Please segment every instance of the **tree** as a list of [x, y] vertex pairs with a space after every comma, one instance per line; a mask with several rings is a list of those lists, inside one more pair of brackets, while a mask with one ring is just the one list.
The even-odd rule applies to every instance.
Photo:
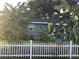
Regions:
[[[54, 15], [54, 12], [59, 13], [59, 11], [53, 8], [56, 6], [57, 4], [56, 5], [54, 4], [55, 2], [53, 0], [33, 0], [33, 1], [28, 2], [28, 8], [30, 8], [30, 11], [34, 17], [33, 18], [43, 18], [43, 19], [48, 19]], [[60, 5], [61, 3], [60, 3], [60, 0], [58, 1], [59, 3], [58, 5]], [[57, 2], [56, 3], [57, 3]]]
[[6, 2], [5, 7], [2, 13], [2, 17], [1, 21], [3, 22], [1, 26], [3, 29], [4, 30], [0, 30], [2, 33], [2, 35], [0, 35], [5, 37], [1, 39], [16, 39], [14, 40], [19, 39], [26, 39], [24, 38], [25, 36], [23, 35], [26, 35], [27, 26], [30, 18], [27, 17], [27, 15], [25, 15], [25, 12], [29, 12], [25, 9], [28, 8], [24, 5], [27, 3], [23, 2], [25, 3], [20, 3], [20, 2], [14, 7], [11, 5], [7, 3]]
[[[76, 34], [76, 32], [79, 30], [77, 29], [79, 27], [75, 25], [79, 22], [79, 21], [76, 20], [79, 20], [79, 13], [78, 13], [79, 12], [79, 3], [76, 2], [74, 2], [74, 4], [71, 4], [68, 1], [70, 0], [68, 0], [68, 1], [67, 0], [64, 0], [64, 1], [67, 1], [68, 3], [65, 3], [65, 2], [61, 5], [61, 8], [60, 8], [59, 11], [60, 9], [63, 9], [63, 11], [64, 13], [59, 13], [57, 15], [60, 15], [60, 16], [59, 16], [58, 17], [56, 16], [56, 17], [54, 16], [53, 17], [55, 17], [58, 20], [59, 23], [61, 19], [59, 19], [60, 18], [60, 16], [62, 16], [63, 17], [63, 20], [68, 19], [67, 21], [69, 21], [67, 22], [68, 23], [68, 26], [67, 26], [67, 38], [68, 38], [68, 40], [72, 40], [77, 43], [77, 40], [78, 40], [78, 33]], [[59, 27], [57, 30], [60, 29]], [[66, 17], [64, 17], [65, 15]], [[76, 4], [74, 5], [74, 4]], [[74, 36], [72, 37], [72, 36]], [[61, 14], [61, 15], [60, 15]], [[67, 15], [67, 16], [66, 15]], [[56, 31], [57, 32], [57, 31]], [[77, 38], [76, 37], [77, 37]], [[75, 40], [74, 39], [75, 39]]]
[[[67, 10], [69, 11], [66, 11], [70, 13], [68, 14], [70, 18], [69, 23], [69, 30], [70, 36], [69, 34], [70, 37], [70, 41], [72, 39], [76, 39], [74, 40], [72, 40], [76, 43], [78, 43], [79, 38], [77, 37], [79, 36], [77, 32], [78, 32], [78, 28], [77, 30], [78, 26], [79, 18], [79, 12], [78, 14], [79, 10], [79, 5], [78, 0], [74, 1], [76, 0], [65, 0], [69, 3], [66, 5], [68, 8]], [[65, 6], [64, 5], [64, 7], [65, 7]], [[62, 9], [63, 9], [63, 8], [62, 7]], [[75, 37], [76, 38], [74, 38], [74, 37]]]

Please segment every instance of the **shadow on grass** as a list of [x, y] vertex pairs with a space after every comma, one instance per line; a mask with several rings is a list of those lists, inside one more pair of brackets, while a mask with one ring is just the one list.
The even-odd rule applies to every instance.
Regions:
[[[66, 57], [67, 58], [63, 57], [64, 58], [60, 57], [33, 57], [32, 59], [70, 59]], [[31, 59], [29, 57], [0, 57], [0, 59]]]
[[29, 59], [29, 57], [0, 57], [0, 59]]
[[[71, 58], [65, 57], [33, 57], [32, 59], [69, 59]], [[0, 57], [0, 59], [31, 59], [29, 57]], [[71, 59], [79, 59], [79, 57], [74, 57]]]

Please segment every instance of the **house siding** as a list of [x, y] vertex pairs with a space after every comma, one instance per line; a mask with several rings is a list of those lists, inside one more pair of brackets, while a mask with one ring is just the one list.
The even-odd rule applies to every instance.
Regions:
[[49, 31], [48, 30], [48, 24], [28, 24], [30, 25], [34, 25], [35, 26], [35, 30], [33, 31], [29, 31], [28, 29], [28, 34], [34, 37], [35, 39], [40, 38], [41, 34], [41, 32]]

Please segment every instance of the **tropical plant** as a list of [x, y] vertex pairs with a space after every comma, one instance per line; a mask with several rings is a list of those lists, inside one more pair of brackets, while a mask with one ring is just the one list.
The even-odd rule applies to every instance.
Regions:
[[[78, 20], [79, 20], [79, 4], [78, 1], [76, 1], [74, 0], [74, 1], [71, 1], [71, 0], [66, 0], [68, 2], [67, 7], [68, 7], [69, 17], [70, 17], [70, 20], [69, 20], [69, 29], [68, 29], [70, 32], [69, 31], [70, 35], [69, 36], [71, 36], [69, 38], [70, 41], [72, 39], [75, 43], [79, 43], [78, 41], [79, 40], [79, 38], [78, 38], [79, 35], [78, 35], [78, 22], [79, 22]], [[75, 38], [74, 37], [75, 37]], [[75, 39], [75, 40], [74, 40]]]

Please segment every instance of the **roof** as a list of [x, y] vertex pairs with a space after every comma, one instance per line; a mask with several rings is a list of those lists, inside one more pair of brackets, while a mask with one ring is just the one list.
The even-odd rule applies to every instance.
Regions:
[[31, 23], [36, 23], [43, 24], [54, 23], [52, 24], [56, 23], [56, 19], [33, 19], [32, 18]]
[[52, 18], [48, 19], [32, 19], [30, 23], [40, 24], [44, 24], [53, 23], [51, 24], [60, 23], [62, 21], [64, 21], [64, 23], [68, 23], [69, 18], [68, 13], [64, 13], [66, 14], [62, 13], [60, 14], [54, 15]]

